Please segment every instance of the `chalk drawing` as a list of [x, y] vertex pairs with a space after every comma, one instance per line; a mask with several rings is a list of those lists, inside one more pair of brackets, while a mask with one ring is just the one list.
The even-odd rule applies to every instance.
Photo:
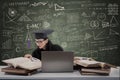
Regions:
[[92, 17], [95, 17], [97, 14], [94, 10], [91, 14]]
[[79, 37], [81, 36], [77, 35], [76, 36], [74, 35], [72, 36], [66, 36], [68, 42], [69, 41], [79, 41], [81, 39]]
[[34, 15], [38, 14], [38, 13], [32, 10], [27, 10], [26, 13], [28, 15]]
[[45, 15], [41, 15], [34, 17], [33, 21], [39, 21], [44, 20], [51, 19], [51, 15], [47, 14], [43, 14]]
[[29, 26], [27, 26], [27, 33], [25, 41], [27, 42], [27, 48], [31, 48], [31, 45], [32, 37], [29, 30]]
[[62, 15], [66, 15], [65, 14], [64, 12], [56, 12], [58, 13], [54, 13], [53, 16], [57, 17]]
[[68, 13], [67, 16], [67, 23], [71, 23], [69, 24], [74, 23], [79, 23], [79, 13]]
[[118, 45], [113, 45], [111, 46], [100, 47], [99, 50], [100, 51], [108, 51], [118, 49]]
[[106, 32], [106, 30], [103, 30], [101, 31], [97, 34], [95, 34], [94, 30], [93, 32], [93, 36], [94, 40], [97, 40], [109, 38], [109, 37]]
[[12, 57], [8, 54], [2, 54], [2, 60], [6, 59], [10, 59]]
[[119, 33], [112, 29], [110, 29], [109, 34], [110, 35], [120, 35]]
[[62, 6], [61, 6], [56, 3], [54, 4], [55, 10], [55, 11], [59, 11], [64, 10], [66, 9]]
[[88, 33], [85, 33], [84, 41], [85, 40], [86, 40], [92, 37], [92, 35]]
[[9, 8], [8, 11], [9, 16], [11, 17], [15, 17], [17, 14], [17, 10], [16, 10], [13, 8]]
[[25, 51], [24, 49], [26, 47], [22, 45], [24, 44], [16, 44], [15, 51], [15, 52], [19, 53]]
[[30, 5], [31, 6], [35, 7], [43, 5], [44, 6], [48, 4], [48, 2], [35, 2]]
[[111, 20], [110, 21], [110, 27], [117, 27], [119, 24], [115, 16], [112, 16]]
[[86, 6], [89, 2], [90, 3], [92, 2], [90, 0], [86, 1], [83, 1], [79, 0], [77, 1], [69, 1], [61, 2], [61, 4], [66, 5], [76, 5], [85, 4], [86, 2]]
[[114, 3], [115, 4], [108, 4], [108, 15], [119, 15], [118, 8], [119, 7], [118, 4]]
[[5, 41], [2, 43], [2, 49], [12, 49], [12, 43], [11, 39], [9, 39]]
[[24, 27], [20, 26], [16, 26], [20, 28], [19, 29], [17, 28], [12, 27], [15, 28], [13, 30], [19, 33], [23, 33], [24, 31]]
[[82, 25], [88, 28], [90, 28], [89, 25], [90, 25], [90, 21], [88, 19], [84, 19], [80, 22], [82, 22]]
[[68, 46], [67, 47], [67, 42], [62, 42], [61, 45], [63, 48], [67, 48]]
[[94, 46], [101, 46], [105, 45], [105, 41], [103, 40], [99, 41], [95, 41], [89, 42]]
[[32, 21], [26, 14], [24, 14], [17, 20], [21, 22]]
[[106, 18], [106, 14], [104, 13], [98, 13], [97, 18], [99, 21], [104, 21]]
[[21, 48], [20, 47], [16, 47], [16, 52], [20, 52], [21, 50]]
[[91, 28], [99, 28], [99, 21], [95, 20], [91, 20], [93, 21], [90, 21], [90, 24]]
[[[74, 27], [66, 30], [64, 31], [68, 33], [69, 33], [73, 34], [78, 33], [77, 28]], [[71, 33], [71, 32], [72, 32], [73, 33]]]
[[91, 16], [86, 13], [86, 12], [82, 12], [81, 16], [85, 17], [89, 17]]
[[54, 7], [54, 3], [52, 2], [50, 3], [48, 3], [48, 7], [50, 8]]
[[46, 21], [44, 21], [43, 24], [43, 28], [50, 28], [50, 23]]
[[8, 23], [12, 23], [10, 22], [17, 24], [17, 22], [15, 20], [17, 17], [12, 18], [7, 15], [6, 15], [9, 20], [5, 22]]
[[[87, 57], [93, 57], [93, 54], [97, 54], [98, 52], [97, 50], [90, 50], [86, 51], [82, 54], [86, 54]], [[98, 57], [97, 55], [95, 56]]]
[[105, 28], [110, 26], [110, 23], [108, 22], [102, 22], [102, 28]]

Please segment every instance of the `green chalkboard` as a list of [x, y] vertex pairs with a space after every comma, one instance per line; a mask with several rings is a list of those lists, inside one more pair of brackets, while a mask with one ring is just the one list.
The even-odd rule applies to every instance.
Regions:
[[[120, 5], [120, 1], [118, 0], [100, 0], [102, 1], [94, 0], [0, 0], [0, 60], [22, 56], [27, 53], [32, 53], [32, 52], [36, 47], [35, 43], [34, 42], [34, 32], [44, 29], [52, 29], [54, 30], [53, 34], [49, 35], [49, 39], [55, 44], [58, 44], [63, 47], [65, 51], [73, 51], [75, 54], [75, 56], [80, 56], [91, 57], [97, 60], [102, 61], [116, 65], [120, 65], [120, 59], [119, 61], [120, 53], [120, 48], [119, 50], [120, 44], [120, 17], [119, 13], [120, 11], [119, 7]], [[0, 64], [4, 64], [1, 61]]]

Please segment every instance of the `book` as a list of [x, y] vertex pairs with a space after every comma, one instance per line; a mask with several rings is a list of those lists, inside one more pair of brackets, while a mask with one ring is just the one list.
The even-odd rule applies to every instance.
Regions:
[[12, 66], [14, 68], [18, 68], [16, 67], [28, 70], [32, 70], [41, 68], [41, 61], [39, 59], [35, 58], [31, 58], [31, 59], [23, 57], [16, 57], [18, 58], [14, 58], [3, 60], [1, 61], [7, 64], [9, 65], [7, 66]]
[[83, 57], [75, 57], [74, 60], [74, 69], [79, 70], [82, 75], [109, 75], [111, 68], [111, 67], [115, 68], [118, 67], [104, 62], [97, 61], [91, 58]]
[[88, 60], [90, 59], [76, 59], [75, 61], [74, 59], [74, 64], [75, 64], [85, 67], [95, 67], [108, 68], [112, 67], [116, 68], [116, 66], [109, 64], [104, 62], [96, 61], [92, 59]]
[[110, 68], [106, 69], [98, 68], [81, 68], [80, 73], [84, 75], [86, 74], [87, 75], [93, 75], [97, 74], [104, 75], [109, 75], [109, 74], [111, 70]]
[[6, 73], [7, 74], [13, 74], [26, 75], [30, 75], [37, 72], [37, 69], [32, 70], [28, 70], [19, 68], [9, 67], [4, 67], [6, 68], [2, 68], [1, 71]]

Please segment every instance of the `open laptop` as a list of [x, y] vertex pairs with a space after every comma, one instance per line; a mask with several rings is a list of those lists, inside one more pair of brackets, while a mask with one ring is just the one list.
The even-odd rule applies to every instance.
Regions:
[[73, 55], [74, 57], [73, 52], [61, 51], [43, 51], [41, 55], [42, 61], [42, 72], [72, 72], [73, 70]]

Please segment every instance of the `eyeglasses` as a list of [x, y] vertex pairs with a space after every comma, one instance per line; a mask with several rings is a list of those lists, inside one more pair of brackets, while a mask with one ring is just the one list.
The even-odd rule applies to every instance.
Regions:
[[34, 41], [37, 43], [42, 43], [46, 40], [37, 40], [39, 41]]

